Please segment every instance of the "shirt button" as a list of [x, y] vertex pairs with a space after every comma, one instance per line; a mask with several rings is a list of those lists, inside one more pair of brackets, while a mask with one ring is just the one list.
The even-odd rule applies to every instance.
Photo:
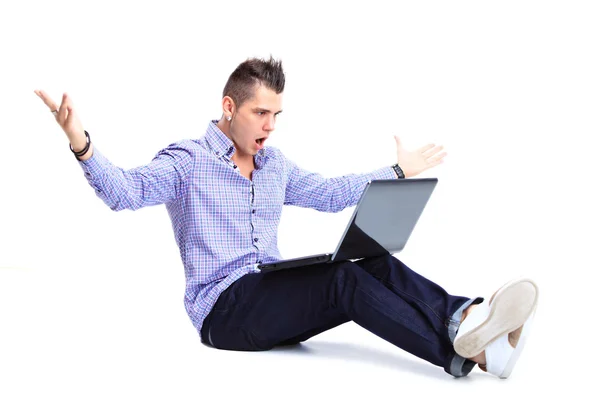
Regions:
[[256, 210], [257, 209], [253, 209], [252, 212], [252, 214], [255, 214]]
[[259, 239], [258, 238], [254, 238], [254, 242], [258, 242]]
[[85, 176], [90, 176], [92, 175], [88, 172], [84, 173], [87, 175]]
[[237, 169], [237, 165], [233, 165], [233, 168], [236, 169]]

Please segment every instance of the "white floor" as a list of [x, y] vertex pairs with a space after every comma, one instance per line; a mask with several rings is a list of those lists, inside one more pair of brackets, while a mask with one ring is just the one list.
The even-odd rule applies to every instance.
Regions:
[[257, 398], [266, 399], [343, 397], [396, 398], [435, 398], [441, 395], [461, 396], [475, 398], [485, 393], [485, 398], [495, 399], [544, 393], [578, 396], [592, 386], [594, 372], [590, 355], [577, 350], [585, 348], [589, 330], [577, 331], [587, 326], [583, 320], [575, 321], [558, 309], [552, 295], [559, 282], [553, 279], [551, 287], [544, 287], [544, 302], [538, 311], [535, 328], [512, 376], [507, 380], [500, 380], [477, 369], [467, 378], [454, 379], [440, 369], [394, 347], [352, 323], [346, 324], [297, 346], [260, 353], [218, 351], [201, 344], [183, 309], [180, 293], [181, 276], [150, 264], [143, 275], [140, 267], [133, 267], [126, 272], [116, 259], [115, 264], [102, 270], [92, 263], [90, 268], [57, 267], [53, 270], [0, 267], [0, 400], [56, 398], [64, 399], [199, 398]]

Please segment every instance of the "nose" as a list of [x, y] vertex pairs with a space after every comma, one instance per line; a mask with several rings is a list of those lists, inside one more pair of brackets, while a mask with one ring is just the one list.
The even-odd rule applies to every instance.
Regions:
[[274, 115], [270, 115], [267, 120], [263, 129], [268, 132], [270, 132], [274, 130], [275, 128], [275, 117]]

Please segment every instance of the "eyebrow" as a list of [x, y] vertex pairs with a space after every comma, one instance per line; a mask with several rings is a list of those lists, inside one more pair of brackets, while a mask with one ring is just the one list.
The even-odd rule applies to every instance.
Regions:
[[[253, 109], [253, 111], [258, 112], [263, 112], [270, 113], [272, 112], [268, 109], [263, 108], [259, 107], [257, 107]], [[275, 115], [277, 115], [283, 112], [283, 110], [278, 110], [280, 111], [275, 112]]]

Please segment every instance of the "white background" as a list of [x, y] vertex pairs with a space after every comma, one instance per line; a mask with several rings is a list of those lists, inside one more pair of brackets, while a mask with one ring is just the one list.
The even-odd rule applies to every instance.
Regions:
[[[576, 395], [591, 386], [597, 363], [596, 306], [598, 221], [597, 164], [600, 94], [600, 9], [595, 1], [507, 1], [333, 2], [168, 2], [81, 2], [57, 0], [45, 2], [3, 2], [0, 11], [0, 399], [64, 398], [210, 398], [354, 397], [431, 398], [441, 395], [500, 398], [515, 394], [547, 392]], [[177, 140], [202, 136], [209, 120], [220, 117], [221, 90], [230, 72], [249, 56], [282, 58], [287, 78], [283, 112], [270, 142], [303, 167], [329, 176], [369, 171], [395, 162], [394, 133], [411, 149], [431, 142], [444, 145], [449, 153], [444, 164], [420, 176], [439, 178], [439, 183], [406, 249], [397, 257], [457, 295], [487, 296], [506, 280], [523, 275], [535, 278], [541, 289], [540, 303], [532, 336], [510, 380], [502, 381], [478, 371], [459, 381], [350, 323], [321, 335], [296, 348], [262, 353], [225, 352], [203, 347], [183, 308], [184, 273], [164, 206], [114, 213], [96, 197], [68, 148], [67, 139], [33, 89], [44, 89], [58, 100], [63, 92], [69, 93], [97, 148], [118, 166], [129, 168], [148, 163], [158, 150]], [[287, 207], [280, 225], [280, 248], [286, 258], [333, 249], [352, 210], [333, 215]]]

